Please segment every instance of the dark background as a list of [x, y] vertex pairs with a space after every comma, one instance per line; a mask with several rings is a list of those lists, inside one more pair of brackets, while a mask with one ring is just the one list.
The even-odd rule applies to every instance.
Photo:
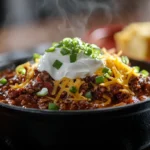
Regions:
[[[1, 0], [0, 3], [0, 26], [5, 26], [13, 24], [18, 24], [27, 23], [28, 21], [32, 21], [41, 19], [49, 17], [60, 17], [76, 15], [86, 14], [90, 16], [91, 18], [95, 16], [95, 14], [99, 14], [106, 18], [111, 14], [113, 19], [111, 19], [111, 21], [115, 20], [116, 21], [122, 21], [126, 20], [130, 21], [135, 19], [134, 15], [137, 14], [137, 18], [142, 20], [147, 19], [147, 15], [146, 18], [141, 17], [138, 13], [143, 14], [147, 14], [147, 9], [144, 8], [147, 7], [148, 0]], [[96, 18], [98, 19], [102, 19], [103, 21], [103, 18]]]

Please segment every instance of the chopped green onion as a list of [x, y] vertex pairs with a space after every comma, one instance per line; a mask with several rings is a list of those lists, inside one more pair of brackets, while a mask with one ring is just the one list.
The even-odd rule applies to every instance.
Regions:
[[70, 38], [64, 38], [62, 42], [64, 45], [69, 46], [72, 41], [72, 39]]
[[121, 56], [121, 59], [123, 63], [128, 65], [129, 64], [129, 60], [127, 56]]
[[92, 94], [89, 90], [89, 92], [86, 92], [85, 95], [86, 98], [91, 99], [92, 98]]
[[72, 40], [74, 46], [75, 46], [79, 44], [78, 40], [74, 39], [73, 38], [73, 42]]
[[98, 49], [100, 49], [97, 45], [93, 44], [88, 45], [92, 48], [100, 50]]
[[4, 85], [5, 84], [7, 83], [7, 79], [3, 78], [0, 79], [0, 84]]
[[72, 42], [74, 46], [78, 46], [77, 45], [81, 46], [82, 44], [82, 43], [81, 39], [77, 38], [74, 38]]
[[34, 53], [33, 56], [34, 61], [37, 59], [41, 58], [41, 55], [37, 53]]
[[142, 70], [140, 73], [145, 77], [147, 77], [149, 74], [149, 72], [145, 70]]
[[53, 42], [52, 45], [53, 47], [57, 46], [58, 43], [57, 42]]
[[91, 48], [89, 43], [84, 43], [82, 44], [86, 47], [90, 47]]
[[97, 84], [104, 83], [104, 76], [97, 76], [95, 79], [95, 81]]
[[17, 72], [23, 75], [27, 74], [26, 73], [26, 69], [25, 68], [21, 66], [22, 67], [19, 67], [17, 68]]
[[55, 41], [52, 45], [52, 47], [53, 47], [57, 48], [61, 46], [61, 43], [55, 43]]
[[77, 92], [77, 88], [74, 86], [73, 85], [70, 89], [70, 92], [75, 93]]
[[46, 96], [48, 93], [48, 89], [47, 88], [43, 88], [38, 92], [35, 94], [38, 96]]
[[110, 68], [106, 67], [104, 67], [102, 71], [104, 73], [106, 73], [111, 74], [112, 72]]
[[79, 48], [76, 48], [72, 50], [72, 54], [76, 54], [79, 53]]
[[100, 54], [100, 50], [97, 50], [93, 49], [92, 56], [92, 58], [98, 58], [98, 57]]
[[54, 64], [53, 62], [53, 67], [56, 67], [54, 68], [59, 69], [62, 65], [63, 63], [58, 60], [55, 60]]
[[137, 66], [132, 67], [134, 68], [134, 72], [139, 73], [140, 72], [140, 68], [141, 67]]
[[110, 78], [110, 75], [107, 73], [105, 73], [104, 76], [106, 78]]
[[50, 110], [59, 110], [59, 106], [54, 103], [49, 103], [48, 108]]
[[92, 50], [88, 48], [84, 53], [86, 54], [84, 55], [90, 56], [92, 54]]
[[64, 38], [63, 41], [63, 43], [68, 42], [72, 42], [72, 39], [70, 38]]
[[49, 52], [54, 52], [55, 51], [55, 47], [51, 47], [46, 50], [44, 51]]
[[52, 43], [52, 47], [55, 48], [59, 48], [63, 45], [61, 40], [58, 44], [57, 42]]
[[60, 51], [60, 52], [62, 55], [66, 55], [70, 53], [70, 51], [66, 48], [62, 48]]
[[77, 59], [77, 54], [71, 54], [70, 57], [70, 62], [72, 63], [76, 61]]

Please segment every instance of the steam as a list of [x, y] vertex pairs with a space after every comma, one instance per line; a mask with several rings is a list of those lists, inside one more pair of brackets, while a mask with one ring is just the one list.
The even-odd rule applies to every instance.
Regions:
[[[104, 23], [109, 24], [112, 20], [112, 16], [110, 12], [110, 7], [106, 4], [94, 1], [88, 1], [70, 0], [68, 2], [68, 6], [70, 6], [70, 10], [71, 8], [74, 12], [77, 11], [79, 11], [79, 13], [77, 12], [77, 17], [69, 14], [61, 5], [60, 2], [61, 2], [60, 0], [56, 0], [56, 5], [61, 15], [63, 21], [62, 24], [58, 25], [59, 32], [61, 33], [65, 31], [73, 33], [72, 34], [72, 36], [82, 37], [85, 34], [88, 27], [88, 24], [90, 20], [96, 11], [101, 11], [101, 14], [102, 12], [104, 16], [102, 16], [108, 19], [104, 21], [106, 22]], [[103, 17], [99, 18], [100, 19]]]
[[[6, 19], [4, 22], [4, 26], [11, 24], [28, 24], [27, 28], [20, 28], [18, 31], [18, 27], [10, 31], [13, 31], [8, 33], [3, 33], [5, 38], [4, 42], [7, 49], [15, 49], [19, 48], [20, 49], [29, 48], [40, 44], [45, 42], [49, 42], [58, 41], [65, 37], [83, 37], [90, 30], [102, 26], [108, 25], [112, 23], [127, 23], [129, 22], [149, 20], [149, 15], [147, 15], [149, 11], [149, 7], [150, 3], [149, 0], [88, 0], [16, 0], [10, 1], [12, 0], [6, 0]], [[45, 18], [45, 19], [50, 20], [41, 25], [30, 25], [30, 21], [36, 21], [41, 19]]]
[[93, 0], [55, 0], [47, 1], [49, 0], [44, 0], [44, 3], [42, 0], [41, 4], [39, 1], [38, 4], [36, 6], [38, 13], [40, 12], [42, 14], [48, 14], [48, 17], [54, 17], [60, 16], [58, 17], [61, 21], [61, 23], [57, 25], [59, 35], [65, 37], [66, 35], [74, 37], [76, 36], [81, 37], [85, 34], [89, 24], [94, 25], [92, 21], [93, 21], [92, 18], [94, 18], [96, 14], [100, 13], [99, 14], [99, 18], [97, 18], [97, 24], [102, 25], [111, 23], [112, 19], [112, 10], [111, 8], [113, 4], [113, 0], [97, 0], [99, 1]]
[[[126, 22], [136, 21], [136, 19], [141, 20], [148, 20], [149, 18], [147, 14], [149, 11], [149, 0], [124, 0], [126, 1], [120, 0], [41, 0], [25, 0], [27, 1], [21, 0], [15, 0], [11, 1], [9, 0], [5, 0], [7, 8], [6, 12], [7, 14], [6, 19], [4, 23], [4, 25], [11, 23], [16, 24], [21, 23], [25, 23], [29, 20], [35, 19], [36, 20], [40, 18], [38, 17], [59, 17], [62, 21], [63, 22], [56, 26], [58, 27], [60, 33], [64, 30], [72, 33], [74, 36], [79, 34], [82, 35], [88, 27], [100, 25], [106, 25], [111, 23], [115, 21]], [[147, 12], [144, 14], [145, 10]], [[93, 22], [93, 18], [95, 19]], [[78, 33], [77, 31], [78, 28]]]

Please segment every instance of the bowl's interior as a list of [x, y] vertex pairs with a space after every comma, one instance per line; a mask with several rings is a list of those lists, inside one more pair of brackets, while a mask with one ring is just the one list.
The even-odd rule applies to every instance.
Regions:
[[[3, 107], [16, 110], [27, 112], [34, 113], [50, 113], [54, 112], [57, 113], [64, 112], [62, 113], [69, 112], [79, 112], [77, 113], [84, 112], [91, 112], [104, 111], [102, 112], [115, 110], [122, 109], [128, 107], [132, 107], [134, 105], [140, 105], [138, 104], [143, 103], [147, 101], [142, 101], [142, 102], [134, 104], [130, 104], [123, 106], [112, 107], [104, 108], [96, 110], [77, 110], [65, 111], [67, 110], [63, 111], [57, 111], [43, 110], [28, 108], [25, 109], [25, 108], [20, 107], [16, 106], [12, 106], [7, 104], [0, 103], [0, 107]], [[14, 67], [27, 61], [30, 61], [32, 59], [32, 55], [30, 56], [21, 58], [9, 61], [5, 61], [2, 63], [0, 63], [0, 71], [5, 70], [5, 69]], [[138, 66], [142, 69], [145, 69], [150, 72], [150, 63], [148, 62], [136, 60], [130, 59], [131, 65], [134, 66]]]

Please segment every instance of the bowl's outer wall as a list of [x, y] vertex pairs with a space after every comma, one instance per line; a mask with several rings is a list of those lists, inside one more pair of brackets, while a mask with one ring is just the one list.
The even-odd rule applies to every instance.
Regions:
[[9, 136], [13, 138], [19, 138], [18, 143], [24, 143], [24, 139], [26, 139], [26, 142], [30, 142], [28, 140], [32, 139], [32, 143], [39, 147], [48, 147], [52, 145], [64, 144], [69, 145], [68, 144], [85, 144], [85, 146], [92, 144], [96, 144], [106, 148], [110, 147], [113, 148], [122, 150], [126, 149], [127, 150], [133, 149], [138, 150], [142, 146], [149, 143], [150, 139], [150, 104], [149, 102], [145, 103], [141, 103], [143, 104], [131, 107], [127, 107], [126, 109], [106, 112], [105, 113], [101, 112], [85, 113], [79, 113], [77, 114], [73, 113], [68, 115], [66, 114], [62, 115], [56, 114], [40, 114], [22, 112], [14, 110], [9, 110], [5, 108], [0, 109], [0, 116], [1, 120], [0, 127], [0, 135], [5, 135]]
[[[148, 101], [139, 105], [134, 105], [131, 107], [126, 107], [122, 109], [111, 110], [107, 111], [100, 111], [81, 113], [66, 113], [62, 114], [56, 113], [33, 113], [11, 109], [7, 107], [0, 106], [0, 119], [1, 117], [0, 126], [0, 136], [8, 136], [13, 139], [18, 138], [17, 142], [21, 144], [27, 145], [32, 145], [36, 148], [48, 148], [53, 145], [57, 145], [66, 144], [64, 145], [73, 144], [81, 144], [86, 147], [90, 144], [97, 145], [104, 150], [109, 148], [114, 149], [113, 148], [121, 150], [138, 150], [142, 149], [142, 146], [149, 144], [150, 140], [150, 102]], [[142, 69], [144, 67], [141, 65]]]

